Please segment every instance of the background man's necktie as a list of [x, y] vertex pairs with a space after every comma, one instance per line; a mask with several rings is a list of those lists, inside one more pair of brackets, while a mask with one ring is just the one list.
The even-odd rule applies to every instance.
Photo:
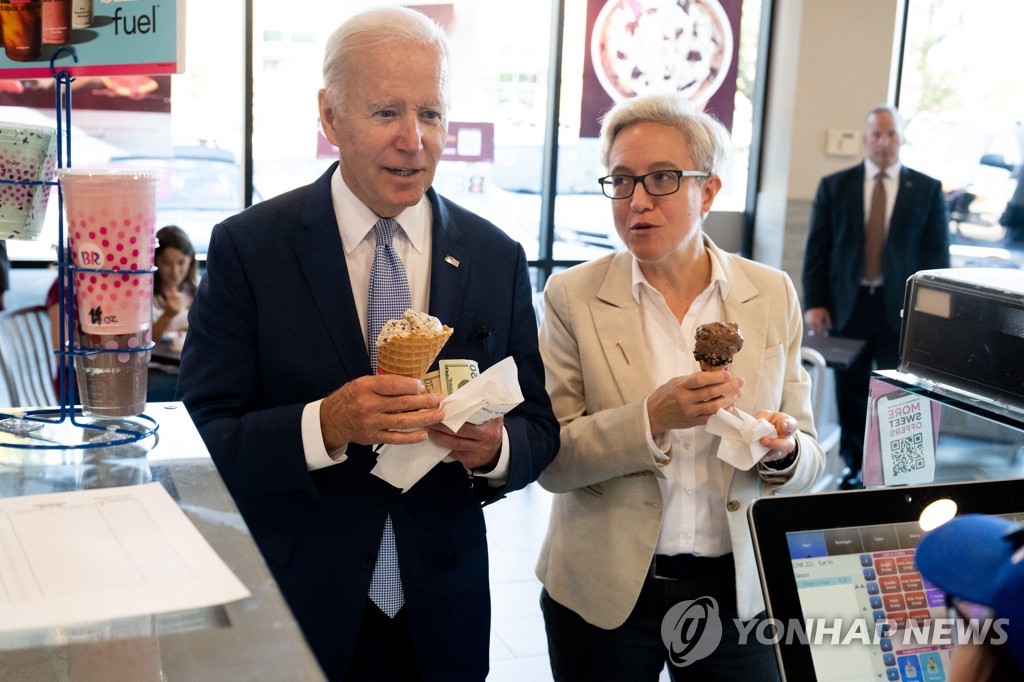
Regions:
[[[377, 372], [377, 354], [376, 341], [381, 329], [388, 320], [402, 317], [405, 310], [411, 307], [410, 289], [404, 266], [393, 247], [393, 235], [399, 224], [392, 219], [381, 219], [374, 226], [376, 245], [370, 277], [368, 305], [368, 343], [372, 372]], [[387, 515], [369, 591], [369, 598], [387, 615], [393, 619], [404, 603], [404, 594], [398, 565], [397, 550], [391, 516]]]
[[885, 176], [884, 172], [879, 172], [876, 176], [865, 233], [864, 256], [864, 280], [873, 281], [881, 277], [885, 232], [886, 194], [884, 183]]

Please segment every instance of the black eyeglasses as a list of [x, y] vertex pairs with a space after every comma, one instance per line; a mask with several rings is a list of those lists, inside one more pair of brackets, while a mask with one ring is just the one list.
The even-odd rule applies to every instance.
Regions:
[[652, 196], [662, 196], [672, 194], [678, 191], [683, 177], [708, 177], [710, 173], [688, 170], [660, 170], [638, 176], [628, 175], [610, 175], [597, 179], [605, 196], [612, 199], [626, 199], [633, 196], [636, 186], [641, 183], [648, 194]]

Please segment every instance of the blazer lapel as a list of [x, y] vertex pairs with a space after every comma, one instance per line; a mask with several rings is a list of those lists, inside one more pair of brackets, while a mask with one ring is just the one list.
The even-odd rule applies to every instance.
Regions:
[[916, 223], [913, 215], [915, 200], [916, 187], [906, 168], [901, 166], [897, 192], [892, 214], [889, 223], [889, 229], [886, 242], [892, 237], [894, 243], [903, 243], [901, 232], [907, 230], [909, 226]]
[[370, 364], [365, 341], [366, 331], [359, 322], [336, 217], [330, 191], [330, 181], [337, 164], [335, 164], [313, 184], [307, 202], [299, 219], [300, 229], [296, 231], [293, 245], [310, 294], [320, 313], [321, 320], [338, 354], [338, 358], [349, 378], [370, 374]]
[[851, 237], [847, 245], [851, 250], [848, 257], [855, 258], [859, 262], [863, 260], [863, 243], [865, 234], [864, 193], [865, 171], [863, 163], [852, 169], [850, 180], [847, 186], [845, 212], [847, 223]]
[[624, 249], [613, 256], [604, 281], [598, 291], [595, 300], [589, 303], [596, 330], [612, 330], [599, 335], [603, 350], [614, 380], [624, 403], [641, 400], [655, 389], [647, 348], [639, 331], [643, 325], [639, 307], [632, 294], [632, 255]]
[[[763, 297], [759, 297], [758, 289], [748, 278], [740, 265], [742, 261], [737, 257], [722, 253], [709, 239], [705, 238], [705, 243], [718, 257], [729, 285], [729, 293], [724, 303], [726, 321], [739, 324], [744, 338], [744, 346], [753, 349], [765, 349], [769, 319], [769, 302]], [[745, 380], [745, 386], [738, 407], [745, 412], [752, 414], [759, 408], [755, 403], [759, 392], [759, 383], [762, 377], [761, 364], [764, 355], [762, 351], [744, 353], [741, 349], [734, 359], [729, 371]], [[735, 469], [728, 465], [724, 469], [726, 477], [723, 490], [728, 492]]]
[[[429, 313], [457, 330], [460, 310], [464, 297], [458, 292], [466, 292], [470, 271], [476, 263], [475, 259], [483, 259], [487, 254], [474, 254], [467, 252], [460, 241], [461, 231], [449, 213], [445, 204], [432, 188], [426, 193], [432, 207], [431, 258], [429, 305]], [[467, 332], [471, 330], [459, 330]]]
[[[753, 349], [765, 349], [768, 327], [769, 302], [763, 297], [758, 297], [759, 291], [746, 275], [735, 256], [721, 253], [709, 240], [707, 246], [716, 253], [722, 266], [726, 278], [729, 282], [729, 293], [724, 303], [726, 321], [739, 324], [744, 338], [744, 346]], [[742, 349], [734, 358], [730, 371], [745, 380], [743, 395], [739, 402], [740, 409], [748, 412], [758, 408], [754, 404], [758, 394], [758, 384], [761, 379], [761, 351], [744, 353]]]

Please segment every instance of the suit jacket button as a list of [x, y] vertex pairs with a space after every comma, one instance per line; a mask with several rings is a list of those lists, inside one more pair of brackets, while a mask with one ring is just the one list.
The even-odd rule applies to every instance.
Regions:
[[727, 504], [727, 510], [730, 512], [734, 512], [739, 510], [741, 506], [740, 502], [736, 500], [730, 500]]
[[376, 557], [367, 555], [361, 558], [359, 563], [361, 568], [368, 570], [372, 570], [374, 568], [376, 561]]

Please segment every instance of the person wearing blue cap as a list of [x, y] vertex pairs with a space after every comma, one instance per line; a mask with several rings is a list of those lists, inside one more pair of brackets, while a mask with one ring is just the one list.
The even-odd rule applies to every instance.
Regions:
[[979, 618], [974, 606], [987, 607], [987, 617], [1002, 619], [1002, 638], [998, 630], [990, 630], [991, 636], [981, 643], [961, 643], [952, 654], [948, 680], [970, 680], [974, 682], [1024, 680], [1024, 523], [1015, 523], [1006, 518], [976, 514], [967, 514], [952, 519], [925, 535], [917, 548], [916, 561], [922, 576], [946, 592], [948, 605], [956, 609], [958, 617]]

